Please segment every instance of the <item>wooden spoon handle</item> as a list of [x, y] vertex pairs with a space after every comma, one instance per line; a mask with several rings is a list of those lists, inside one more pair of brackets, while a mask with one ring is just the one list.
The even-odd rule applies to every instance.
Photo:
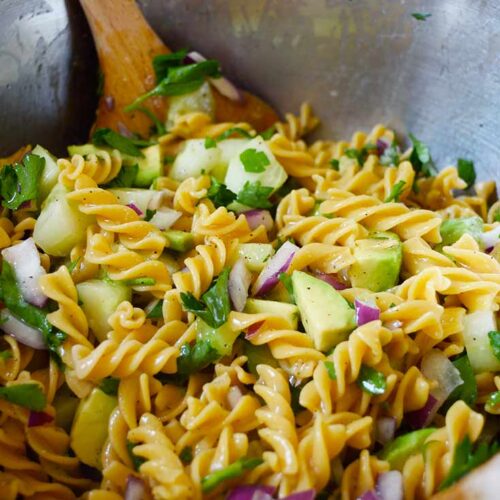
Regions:
[[[153, 88], [155, 84], [154, 71], [152, 65], [153, 56], [171, 52], [151, 28], [134, 0], [80, 0], [91, 29], [97, 50], [100, 65], [104, 78], [103, 93], [99, 101], [94, 128], [108, 127], [121, 132], [127, 130], [148, 137], [152, 121], [139, 111], [124, 113], [123, 108], [132, 102], [135, 98]], [[165, 100], [161, 98], [153, 98], [143, 104], [162, 120], [165, 116]]]

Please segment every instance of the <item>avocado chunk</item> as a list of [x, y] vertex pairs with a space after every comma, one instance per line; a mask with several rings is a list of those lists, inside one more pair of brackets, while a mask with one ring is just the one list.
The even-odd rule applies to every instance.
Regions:
[[420, 452], [425, 440], [437, 429], [433, 428], [426, 428], [410, 432], [398, 437], [383, 448], [379, 456], [384, 460], [388, 461], [391, 469], [403, 470], [402, 469], [407, 459], [412, 455]]
[[441, 223], [440, 232], [442, 239], [441, 247], [451, 245], [457, 241], [465, 234], [471, 235], [477, 242], [481, 239], [479, 238], [483, 231], [483, 220], [479, 217], [464, 217], [466, 218], [449, 219], [445, 220]]
[[219, 358], [231, 354], [233, 344], [240, 333], [239, 331], [233, 331], [230, 327], [229, 323], [227, 322], [218, 328], [213, 328], [198, 318], [196, 328], [197, 334], [197, 338], [208, 344], [217, 351]]
[[265, 243], [246, 243], [238, 245], [238, 254], [244, 261], [250, 271], [262, 271], [270, 257], [274, 254], [274, 250], [271, 244]]
[[249, 298], [246, 303], [244, 312], [252, 314], [265, 313], [285, 318], [290, 324], [292, 329], [297, 329], [298, 325], [299, 309], [296, 305], [269, 300], [262, 300]]
[[190, 250], [195, 246], [194, 238], [193, 234], [184, 231], [176, 230], [167, 230], [163, 232], [169, 243], [168, 249], [178, 252], [185, 252]]
[[134, 184], [138, 187], [149, 187], [155, 179], [163, 174], [163, 164], [161, 155], [160, 144], [155, 144], [140, 150], [145, 156], [141, 158], [131, 157], [124, 158], [124, 163], [127, 165], [132, 165], [137, 164], [139, 168], [136, 179]]
[[315, 348], [325, 353], [347, 338], [349, 333], [356, 327], [355, 311], [343, 297], [330, 285], [312, 276], [300, 271], [294, 271], [292, 275], [292, 284], [297, 305], [299, 309], [303, 325], [306, 331], [313, 339]]
[[56, 425], [63, 428], [68, 432], [70, 431], [80, 400], [74, 396], [68, 395], [58, 395], [54, 400], [53, 404], [56, 411], [55, 416], [55, 421]]
[[46, 253], [52, 256], [61, 257], [68, 256], [74, 246], [85, 241], [87, 227], [94, 222], [95, 218], [79, 211], [77, 204], [66, 199], [69, 190], [61, 184], [57, 183], [48, 196], [44, 203], [40, 214], [35, 224], [33, 235], [36, 244]]
[[398, 283], [402, 259], [402, 246], [399, 238], [387, 235], [391, 233], [375, 233], [372, 237], [367, 239], [357, 240], [354, 247], [353, 254], [355, 261], [351, 266], [349, 270], [349, 275], [352, 286], [357, 287], [365, 288], [375, 292], [383, 291], [394, 286]]
[[268, 365], [272, 367], [278, 367], [279, 365], [276, 359], [273, 357], [269, 348], [266, 344], [260, 345], [254, 345], [250, 342], [246, 341], [244, 343], [244, 353], [247, 358], [247, 365], [250, 372], [256, 376], [258, 376], [256, 368], [259, 364], [263, 364]]
[[60, 172], [56, 162], [56, 158], [45, 149], [38, 144], [32, 151], [32, 153], [45, 159], [45, 164], [40, 180], [39, 187], [39, 203], [43, 202], [47, 197], [57, 182], [58, 178]]
[[476, 311], [465, 316], [463, 324], [463, 336], [467, 354], [474, 372], [477, 373], [488, 371], [496, 372], [500, 370], [500, 362], [495, 355], [492, 349], [488, 333], [497, 330], [495, 314], [493, 311]]
[[117, 405], [118, 401], [116, 396], [111, 396], [106, 394], [96, 387], [86, 398], [81, 401], [78, 407], [71, 431], [70, 438], [70, 444], [77, 457], [85, 464], [98, 469], [102, 469], [101, 458], [101, 453], [108, 435], [108, 424], [111, 413]]
[[124, 284], [107, 280], [92, 279], [88, 281], [82, 282], [76, 285], [82, 309], [88, 319], [89, 327], [100, 342], [106, 339], [106, 335], [111, 329], [108, 322], [109, 317], [114, 313], [121, 302], [131, 300], [131, 289]]

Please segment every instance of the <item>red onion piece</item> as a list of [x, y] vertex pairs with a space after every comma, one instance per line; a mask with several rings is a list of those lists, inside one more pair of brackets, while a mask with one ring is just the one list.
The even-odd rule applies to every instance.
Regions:
[[314, 489], [309, 489], [311, 490], [307, 490], [295, 493], [287, 496], [282, 499], [284, 500], [314, 500], [316, 493]]
[[252, 275], [246, 266], [244, 260], [241, 258], [236, 261], [231, 270], [229, 275], [228, 286], [229, 296], [236, 311], [243, 312], [248, 296], [248, 292], [252, 279]]
[[261, 225], [265, 227], [266, 231], [270, 231], [273, 227], [274, 224], [272, 216], [268, 210], [258, 209], [247, 211], [244, 214], [247, 220], [249, 226], [252, 230], [255, 229]]
[[390, 144], [385, 138], [380, 138], [376, 140], [377, 151], [379, 156], [382, 156], [387, 148], [391, 145]]
[[164, 230], [168, 229], [181, 217], [182, 213], [178, 211], [166, 207], [158, 209], [149, 222], [159, 229]]
[[130, 203], [126, 205], [133, 210], [138, 216], [142, 217], [144, 214], [142, 210], [134, 203]]
[[146, 491], [144, 482], [139, 478], [130, 474], [127, 479], [127, 482], [125, 491], [124, 500], [144, 500]]
[[436, 406], [438, 401], [430, 393], [427, 400], [423, 408], [405, 414], [404, 418], [410, 427], [414, 429], [420, 429], [426, 427], [431, 421], [437, 411]]
[[355, 306], [357, 326], [361, 326], [372, 321], [379, 320], [380, 318], [380, 312], [379, 308], [374, 305], [369, 304], [361, 301], [355, 298]]
[[42, 333], [38, 330], [26, 324], [22, 321], [16, 318], [11, 312], [4, 308], [1, 313], [1, 318], [2, 322], [0, 325], [0, 329], [9, 335], [15, 338], [20, 343], [38, 350], [46, 350], [47, 348]]
[[265, 267], [259, 275], [253, 287], [253, 295], [262, 295], [268, 292], [278, 283], [280, 274], [287, 271], [292, 261], [295, 254], [300, 248], [287, 240], [279, 249], [274, 256], [270, 259]]
[[487, 248], [493, 247], [500, 242], [500, 225], [499, 225], [490, 231], [481, 234], [480, 237], [484, 247]]
[[260, 321], [250, 325], [247, 329], [247, 333], [245, 334], [245, 338], [248, 339], [249, 339], [257, 333], [260, 328], [264, 323], [264, 321]]
[[381, 500], [381, 499], [374, 490], [370, 490], [365, 492], [356, 500]]
[[117, 124], [118, 132], [122, 135], [128, 138], [132, 138], [135, 136], [134, 135], [127, 127], [123, 122], [119, 121]]
[[[234, 84], [224, 77], [217, 78], [208, 78], [208, 80], [213, 87], [217, 89], [219, 93], [233, 101], [238, 102], [243, 102], [244, 96]], [[206, 58], [198, 52], [192, 51], [187, 54], [186, 59], [193, 62], [201, 62], [206, 60]]]
[[397, 470], [392, 470], [380, 475], [377, 480], [376, 491], [380, 500], [403, 500], [403, 478], [401, 472]]
[[41, 265], [40, 256], [32, 237], [31, 237], [21, 243], [5, 249], [1, 252], [4, 259], [13, 267], [17, 281], [24, 299], [28, 302], [38, 307], [43, 307], [47, 301], [47, 297], [43, 292], [39, 284], [39, 278], [47, 273]]
[[106, 95], [105, 97], [104, 95], [104, 100], [105, 106], [108, 111], [112, 111], [114, 109], [115, 103], [114, 97], [111, 95]]
[[339, 281], [335, 275], [333, 274], [329, 274], [318, 271], [316, 271], [315, 276], [319, 279], [327, 283], [337, 290], [343, 290], [348, 288], [346, 285]]
[[392, 417], [382, 417], [377, 420], [376, 425], [376, 439], [380, 444], [385, 444], [393, 440], [395, 435], [396, 427], [396, 419]]
[[34, 411], [30, 411], [28, 422], [28, 427], [33, 427], [43, 425], [52, 422], [55, 418], [51, 415], [42, 411], [40, 412]]
[[264, 500], [266, 498], [272, 499], [272, 495], [274, 494], [275, 488], [271, 486], [261, 485], [242, 485], [238, 486], [231, 491], [226, 498], [226, 500], [255, 500], [260, 499]]

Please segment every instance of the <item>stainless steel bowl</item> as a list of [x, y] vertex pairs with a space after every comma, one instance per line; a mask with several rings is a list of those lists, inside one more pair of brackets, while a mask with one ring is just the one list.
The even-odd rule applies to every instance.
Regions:
[[[172, 48], [190, 47], [221, 61], [226, 74], [236, 82], [267, 99], [281, 111], [296, 111], [303, 100], [310, 100], [324, 124], [318, 133], [320, 137], [349, 137], [356, 129], [368, 129], [378, 122], [387, 123], [403, 135], [410, 131], [429, 144], [437, 162], [441, 167], [461, 157], [473, 158], [482, 178], [500, 179], [500, 3], [494, 0], [204, 0], [142, 0], [141, 5], [152, 26]], [[60, 154], [66, 144], [84, 140], [92, 120], [95, 107], [96, 59], [87, 25], [76, 0], [1, 0], [0, 8], [0, 150], [7, 153], [28, 142], [40, 142]], [[425, 21], [418, 21], [411, 15], [416, 12], [433, 14]]]

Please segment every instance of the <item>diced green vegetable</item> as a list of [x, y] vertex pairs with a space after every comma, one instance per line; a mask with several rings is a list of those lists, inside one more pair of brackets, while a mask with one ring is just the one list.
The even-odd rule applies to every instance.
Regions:
[[413, 134], [408, 134], [411, 140], [413, 145], [413, 149], [410, 158], [410, 160], [417, 174], [421, 174], [425, 176], [430, 176], [436, 169], [428, 148], [425, 144], [417, 139]]
[[496, 357], [491, 345], [489, 335], [489, 331], [496, 331], [497, 327], [495, 313], [491, 311], [476, 311], [465, 316], [463, 324], [463, 334], [466, 350], [473, 369], [474, 373], [479, 373], [485, 371], [500, 371], [500, 360]]
[[250, 298], [248, 298], [246, 302], [244, 312], [251, 314], [255, 314], [264, 313], [284, 318], [289, 322], [291, 329], [298, 329], [298, 320], [300, 315], [298, 307], [293, 304], [269, 300], [265, 300]]
[[442, 239], [441, 247], [451, 245], [457, 241], [465, 234], [469, 234], [478, 242], [483, 231], [484, 223], [480, 217], [467, 217], [465, 218], [449, 219], [445, 220], [441, 223], [440, 232]]
[[221, 150], [217, 147], [205, 149], [205, 139], [187, 139], [182, 149], [176, 157], [169, 173], [170, 177], [178, 181], [182, 181], [192, 177], [198, 177], [204, 174], [208, 174], [221, 163]]
[[240, 333], [239, 331], [233, 331], [227, 322], [217, 328], [211, 327], [198, 318], [197, 325], [197, 341], [200, 340], [209, 344], [218, 354], [218, 358], [228, 355], [232, 352], [232, 347], [236, 339]]
[[263, 460], [259, 458], [251, 458], [243, 457], [223, 469], [213, 472], [202, 478], [201, 483], [202, 492], [207, 493], [213, 490], [223, 482], [226, 480], [241, 476], [246, 470], [250, 470], [263, 463]]
[[470, 406], [475, 404], [477, 397], [477, 385], [473, 370], [466, 352], [453, 361], [453, 365], [459, 370], [461, 379], [463, 380], [463, 384], [455, 388], [448, 397], [442, 408], [444, 412], [456, 401], [461, 400], [465, 402]]
[[249, 371], [256, 376], [258, 376], [256, 368], [259, 364], [263, 364], [268, 365], [272, 367], [278, 367], [278, 361], [273, 357], [269, 348], [266, 344], [260, 345], [254, 345], [247, 341], [244, 341], [244, 353], [247, 358], [247, 363]]
[[57, 182], [60, 171], [57, 165], [56, 158], [52, 155], [44, 148], [38, 145], [32, 150], [33, 154], [44, 159], [45, 163], [42, 174], [39, 181], [39, 194], [38, 199], [39, 203], [44, 201]]
[[495, 330], [493, 330], [488, 332], [488, 336], [490, 344], [491, 349], [496, 358], [500, 361], [500, 332]]
[[72, 395], [66, 394], [61, 395], [56, 395], [53, 404], [56, 411], [55, 414], [55, 423], [58, 427], [62, 427], [64, 429], [68, 432], [70, 432], [74, 417], [78, 407], [80, 400]]
[[216, 349], [212, 346], [210, 342], [206, 340], [198, 339], [193, 346], [185, 344], [181, 347], [179, 356], [177, 359], [177, 372], [182, 375], [187, 375], [198, 372], [207, 366], [220, 358], [219, 354]]
[[111, 376], [107, 376], [109, 377], [104, 378], [99, 385], [99, 389], [103, 392], [108, 395], [116, 396], [118, 392], [119, 382], [120, 384], [120, 379]]
[[17, 384], [4, 387], [0, 387], [0, 398], [4, 399], [14, 404], [25, 407], [34, 411], [40, 411], [44, 409], [46, 405], [46, 398], [40, 386], [34, 383], [24, 383], [22, 384]]
[[215, 207], [227, 206], [233, 202], [236, 198], [236, 194], [227, 189], [227, 185], [226, 187], [225, 184], [221, 183], [214, 177], [212, 176], [211, 185], [207, 192], [207, 197], [214, 203]]
[[163, 233], [169, 242], [168, 249], [178, 252], [185, 252], [191, 250], [195, 246], [194, 238], [193, 234], [184, 231], [176, 230], [168, 230]]
[[396, 183], [392, 188], [390, 192], [388, 197], [383, 201], [387, 203], [390, 202], [399, 202], [399, 198], [405, 188], [406, 182], [402, 180]]
[[108, 128], [100, 128], [95, 130], [92, 136], [92, 143], [99, 147], [110, 147], [130, 156], [137, 157], [143, 157], [144, 155], [131, 139], [120, 134]]
[[327, 369], [328, 375], [331, 380], [336, 380], [337, 378], [336, 374], [335, 369], [334, 363], [331, 361], [324, 361], [325, 368]]
[[179, 117], [194, 112], [202, 112], [209, 115], [211, 118], [215, 118], [215, 103], [210, 85], [208, 82], [204, 82], [199, 88], [191, 92], [182, 95], [172, 96], [169, 99], [168, 113], [166, 122], [167, 128], [171, 128]]
[[372, 395], [379, 395], [384, 394], [387, 385], [385, 377], [382, 373], [378, 371], [373, 368], [366, 365], [362, 365], [357, 379], [356, 381], [358, 386], [364, 391]]
[[461, 158], [459, 158], [457, 163], [457, 167], [458, 173], [461, 179], [462, 179], [467, 183], [467, 187], [472, 186], [475, 182], [476, 178], [476, 174], [473, 161]]
[[271, 244], [265, 243], [244, 243], [238, 245], [238, 255], [244, 260], [246, 265], [250, 271], [262, 271], [270, 257], [274, 254], [274, 250]]

